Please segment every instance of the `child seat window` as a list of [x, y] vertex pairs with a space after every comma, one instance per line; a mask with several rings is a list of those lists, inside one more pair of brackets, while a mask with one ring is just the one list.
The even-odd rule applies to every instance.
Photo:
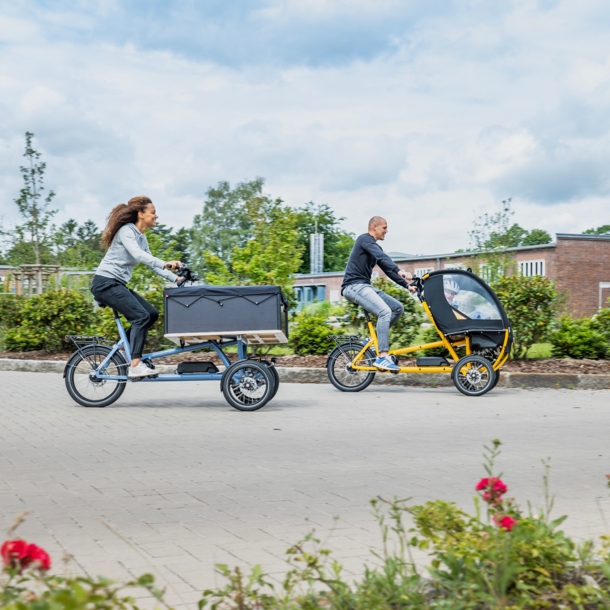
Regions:
[[468, 276], [458, 275], [444, 275], [443, 279], [444, 293], [446, 299], [457, 319], [466, 319], [497, 320], [501, 319], [500, 313], [488, 291], [480, 284]]

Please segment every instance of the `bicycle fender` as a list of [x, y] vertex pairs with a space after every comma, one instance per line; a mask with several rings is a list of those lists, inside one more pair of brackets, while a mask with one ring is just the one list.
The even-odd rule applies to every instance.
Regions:
[[70, 367], [73, 366], [73, 362], [75, 359], [79, 354], [79, 352], [75, 352], [66, 363], [66, 364], [63, 371], [63, 378], [65, 378]]

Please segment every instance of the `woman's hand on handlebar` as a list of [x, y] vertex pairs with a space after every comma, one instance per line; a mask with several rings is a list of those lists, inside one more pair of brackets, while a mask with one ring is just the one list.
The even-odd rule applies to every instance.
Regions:
[[183, 265], [184, 264], [180, 261], [174, 260], [176, 261], [169, 261], [165, 263], [165, 268], [169, 269], [173, 271], [180, 269]]

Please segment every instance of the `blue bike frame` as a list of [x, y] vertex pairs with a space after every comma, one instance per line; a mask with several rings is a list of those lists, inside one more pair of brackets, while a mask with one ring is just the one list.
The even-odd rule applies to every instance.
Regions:
[[[215, 350], [225, 367], [229, 367], [231, 363], [223, 351], [223, 347], [237, 345], [239, 360], [247, 359], [247, 352], [246, 343], [239, 338], [223, 342], [212, 340], [192, 345], [144, 354], [142, 360], [148, 359], [152, 360], [163, 357], [207, 348]], [[115, 317], [120, 339], [112, 348], [106, 357], [95, 370], [96, 378], [121, 381], [128, 381], [128, 375], [107, 375], [99, 374], [109, 363], [113, 355], [123, 348], [127, 362], [131, 362], [131, 350], [127, 336], [119, 317]], [[172, 374], [160, 374], [153, 378], [139, 378], [138, 381], [147, 382], [172, 381], [190, 381], [221, 380], [223, 373], [212, 373]]]

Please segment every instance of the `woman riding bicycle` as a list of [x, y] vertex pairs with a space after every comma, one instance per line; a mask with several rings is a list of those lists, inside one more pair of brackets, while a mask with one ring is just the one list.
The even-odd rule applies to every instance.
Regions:
[[92, 284], [91, 291], [97, 301], [121, 313], [132, 324], [127, 331], [132, 357], [128, 373], [129, 378], [147, 377], [155, 372], [141, 361], [148, 331], [157, 320], [159, 315], [157, 310], [141, 296], [126, 286], [131, 278], [133, 267], [139, 263], [145, 263], [155, 273], [169, 281], [176, 282], [179, 278], [168, 269], [177, 269], [183, 265], [180, 261], [162, 261], [151, 254], [145, 234], [146, 230], [155, 226], [157, 218], [155, 207], [149, 197], [139, 196], [129, 200], [127, 204], [120, 204], [111, 211], [101, 241], [107, 252], [97, 269]]

